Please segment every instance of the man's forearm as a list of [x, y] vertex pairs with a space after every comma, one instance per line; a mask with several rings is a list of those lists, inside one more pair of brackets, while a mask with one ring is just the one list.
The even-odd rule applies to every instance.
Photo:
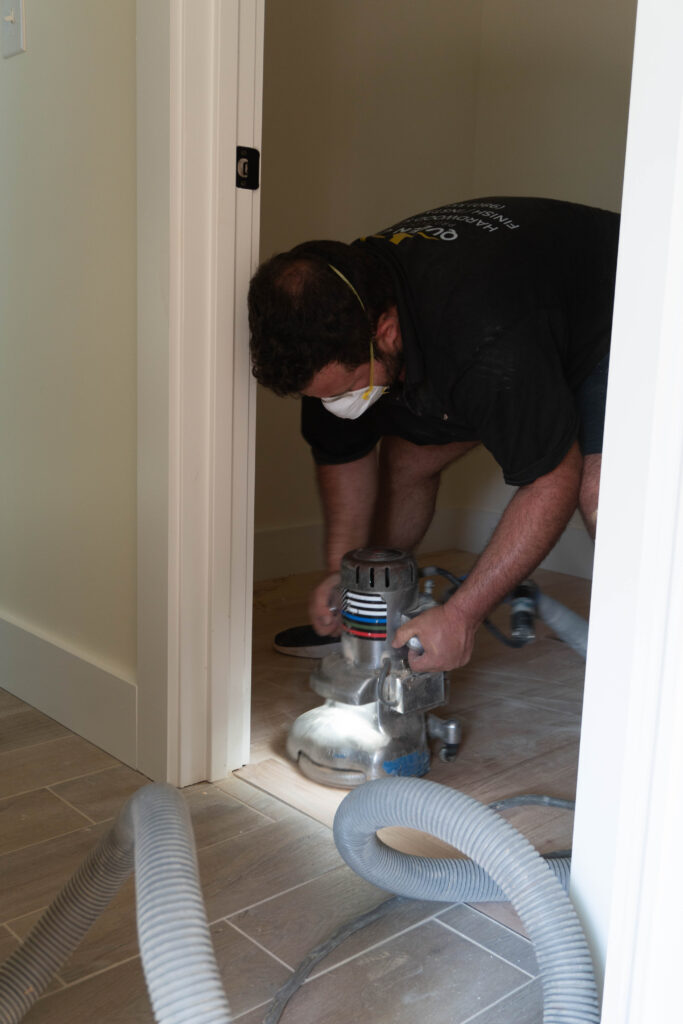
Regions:
[[577, 505], [582, 461], [576, 443], [557, 468], [529, 485], [520, 488], [507, 507], [491, 539], [466, 580], [448, 603], [473, 625], [478, 625], [512, 588], [534, 571], [559, 539]]
[[317, 480], [325, 517], [325, 551], [328, 570], [333, 573], [339, 569], [342, 556], [351, 549], [367, 546], [377, 493], [377, 454], [373, 451], [362, 459], [338, 465], [317, 466]]
[[471, 657], [476, 630], [486, 616], [514, 586], [536, 568], [558, 539], [577, 504], [582, 459], [575, 444], [566, 457], [554, 471], [519, 490], [506, 509], [489, 543], [463, 584], [446, 603], [427, 610], [398, 629], [393, 640], [394, 647], [401, 647], [413, 634], [419, 638], [424, 654], [409, 653], [409, 662], [414, 671], [445, 671], [465, 665]]

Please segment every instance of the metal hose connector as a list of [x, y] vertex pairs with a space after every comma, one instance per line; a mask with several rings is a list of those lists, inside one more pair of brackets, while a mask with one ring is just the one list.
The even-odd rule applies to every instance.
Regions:
[[214, 955], [199, 882], [194, 840], [188, 812], [181, 794], [168, 784], [150, 784], [137, 791], [126, 803], [113, 826], [70, 879], [16, 952], [0, 967], [0, 1024], [17, 1024], [37, 1000], [135, 867], [137, 921], [141, 960], [156, 1021], [166, 1024], [229, 1024], [231, 1016]]
[[[390, 892], [408, 897], [453, 902], [471, 902], [510, 899], [534, 945], [544, 993], [544, 1024], [598, 1024], [600, 1016], [591, 956], [576, 913], [552, 867], [512, 825], [481, 803], [453, 789], [420, 779], [398, 777], [370, 782], [349, 793], [340, 806], [334, 820], [334, 835], [338, 850], [348, 865], [365, 879]], [[400, 853], [382, 844], [375, 832], [386, 826], [403, 826], [434, 835], [463, 852], [470, 860], [459, 858], [425, 858]], [[566, 876], [568, 866], [565, 861], [560, 871]]]

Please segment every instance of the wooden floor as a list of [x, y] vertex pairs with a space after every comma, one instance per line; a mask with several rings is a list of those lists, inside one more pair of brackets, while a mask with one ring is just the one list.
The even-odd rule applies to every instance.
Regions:
[[[434, 757], [428, 779], [459, 789], [485, 802], [525, 792], [542, 793], [567, 799], [574, 799], [584, 670], [584, 662], [539, 623], [536, 642], [520, 650], [507, 648], [483, 629], [479, 631], [471, 664], [451, 674], [449, 704], [436, 712], [443, 717], [458, 716], [465, 734], [458, 759], [447, 764]], [[314, 661], [280, 655], [272, 650], [272, 637], [279, 629], [306, 621], [306, 601], [315, 573], [259, 584], [255, 593], [253, 727], [251, 762], [237, 775], [330, 826], [336, 809], [345, 792], [313, 783], [301, 775], [285, 754], [285, 740], [292, 722], [301, 713], [323, 702], [307, 684]], [[542, 852], [571, 846], [572, 817], [567, 812], [535, 807], [510, 811], [507, 816]], [[534, 577], [545, 592], [587, 617], [591, 587], [587, 580], [539, 570]], [[471, 566], [472, 555], [453, 552], [441, 552], [421, 560], [461, 574]], [[509, 631], [508, 613], [504, 608], [493, 617], [502, 630]], [[409, 845], [405, 851], [441, 855], [447, 851], [422, 845], [419, 851]]]
[[[272, 652], [273, 632], [304, 621], [309, 576], [258, 584], [255, 596], [253, 734], [252, 765], [244, 771], [261, 789], [236, 776], [184, 790], [194, 826], [203, 891], [217, 958], [235, 1020], [243, 1024], [260, 1024], [273, 994], [308, 952], [344, 922], [384, 900], [387, 894], [358, 878], [338, 857], [328, 824], [340, 792], [310, 785], [285, 761], [284, 740], [293, 718], [319, 701], [307, 686], [311, 663]], [[540, 1024], [543, 1009], [534, 951], [507, 903], [473, 907], [410, 901], [379, 922], [355, 936], [326, 959], [285, 1010], [282, 1024], [353, 1024], [367, 1017], [381, 1024], [435, 1024]], [[148, 780], [8, 694], [0, 690], [0, 960], [15, 948], [133, 791]], [[583, 667], [577, 656], [546, 634], [524, 651], [509, 651], [482, 633], [470, 666], [454, 674], [448, 712], [457, 713], [466, 728], [460, 756], [450, 766], [436, 760], [430, 777], [486, 800], [532, 791], [572, 798], [575, 784]], [[25, 1021], [78, 1024], [147, 1024], [153, 1020], [138, 955], [133, 885], [128, 882]], [[542, 851], [570, 845], [571, 813], [531, 807], [508, 815]], [[585, 581], [547, 572], [535, 576], [544, 589], [580, 613], [588, 613], [589, 587]], [[438, 563], [450, 569], [467, 569], [471, 556], [440, 555]]]

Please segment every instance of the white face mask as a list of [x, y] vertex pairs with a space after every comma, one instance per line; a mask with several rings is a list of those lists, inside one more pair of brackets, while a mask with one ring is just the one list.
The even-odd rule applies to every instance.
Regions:
[[370, 346], [370, 378], [368, 387], [348, 391], [338, 395], [322, 399], [322, 404], [333, 414], [338, 417], [348, 419], [357, 419], [378, 400], [390, 388], [383, 386], [375, 386], [373, 382], [374, 376], [374, 347], [371, 341]]
[[337, 396], [322, 399], [322, 404], [337, 417], [348, 419], [355, 419], [359, 417], [377, 401], [388, 389], [381, 386], [370, 386], [360, 389], [349, 391]]

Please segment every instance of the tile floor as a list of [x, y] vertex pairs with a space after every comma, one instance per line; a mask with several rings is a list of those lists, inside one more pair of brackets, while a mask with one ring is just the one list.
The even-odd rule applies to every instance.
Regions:
[[[328, 827], [233, 776], [218, 783], [194, 785], [185, 791], [194, 827], [208, 916], [234, 1018], [242, 1024], [261, 1024], [271, 997], [306, 953], [344, 921], [379, 903], [387, 895], [355, 876], [339, 859]], [[537, 1024], [543, 1016], [534, 952], [509, 905], [455, 906], [409, 902], [353, 938], [327, 959], [286, 1008], [282, 1024], [352, 1024], [368, 1017], [382, 1024], [413, 1024], [417, 1012], [424, 1024]], [[11, 953], [132, 792], [147, 780], [6, 692], [0, 690], [0, 961]], [[583, 670], [575, 655], [543, 632], [535, 646], [511, 654], [482, 634], [471, 665], [453, 680], [451, 706], [465, 722], [465, 739], [459, 759], [450, 766], [435, 761], [433, 777], [486, 800], [531, 790], [572, 797], [575, 779]], [[128, 882], [28, 1017], [27, 1022], [122, 1024], [153, 1021], [137, 953], [132, 883]], [[310, 576], [258, 584], [255, 595], [254, 716], [254, 758], [280, 756], [288, 722], [317, 701], [306, 685], [311, 662], [278, 656], [269, 649], [272, 631], [305, 620], [305, 598]], [[532, 807], [509, 815], [542, 850], [570, 845], [571, 815]], [[582, 580], [539, 572], [540, 585], [581, 613], [587, 613], [590, 586]], [[459, 569], [468, 556], [446, 555], [438, 564]]]

